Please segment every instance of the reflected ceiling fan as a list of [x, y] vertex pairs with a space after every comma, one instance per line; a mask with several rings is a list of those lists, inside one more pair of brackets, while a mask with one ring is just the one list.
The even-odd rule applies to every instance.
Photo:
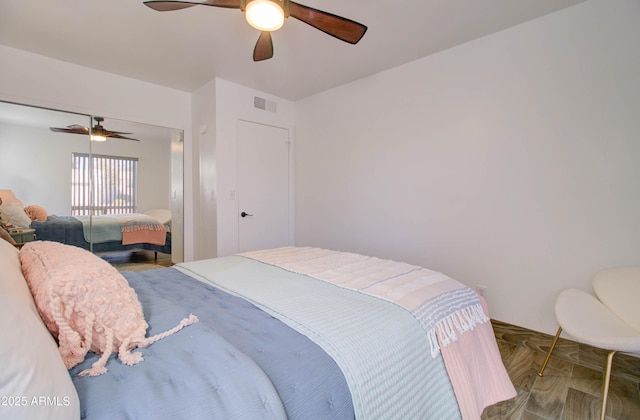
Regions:
[[157, 11], [175, 11], [199, 5], [239, 9], [245, 13], [246, 18], [250, 25], [261, 31], [260, 35], [254, 49], [253, 56], [253, 61], [262, 61], [273, 57], [273, 47], [271, 32], [281, 28], [285, 18], [291, 16], [336, 38], [352, 44], [358, 43], [367, 30], [366, 26], [352, 20], [296, 3], [289, 0], [207, 0], [200, 2], [195, 2], [176, 0], [150, 0], [142, 2], [147, 6]]
[[64, 128], [50, 127], [50, 130], [54, 132], [70, 133], [75, 134], [91, 135], [91, 140], [96, 141], [106, 141], [107, 138], [115, 138], [135, 141], [139, 141], [138, 139], [122, 136], [124, 134], [134, 134], [130, 133], [106, 130], [101, 124], [105, 119], [102, 117], [94, 117], [96, 124], [91, 129], [77, 124], [70, 125]]

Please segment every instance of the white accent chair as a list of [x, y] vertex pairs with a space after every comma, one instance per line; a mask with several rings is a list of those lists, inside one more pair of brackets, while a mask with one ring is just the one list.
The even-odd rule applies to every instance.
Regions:
[[562, 330], [575, 341], [609, 351], [604, 375], [602, 405], [600, 418], [604, 420], [609, 387], [611, 369], [614, 356], [618, 351], [640, 357], [640, 267], [617, 267], [599, 271], [591, 282], [596, 296], [577, 289], [569, 289], [560, 293], [555, 303], [555, 313], [559, 328], [556, 335], [538, 374], [541, 378]]

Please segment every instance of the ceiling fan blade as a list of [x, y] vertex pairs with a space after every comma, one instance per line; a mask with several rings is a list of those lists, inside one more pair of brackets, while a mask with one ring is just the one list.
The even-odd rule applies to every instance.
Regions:
[[359, 42], [367, 30], [366, 26], [352, 20], [306, 6], [290, 1], [289, 8], [290, 16], [302, 21], [324, 32], [348, 43], [355, 44]]
[[253, 59], [255, 61], [260, 61], [269, 59], [273, 57], [273, 45], [271, 35], [271, 33], [267, 31], [262, 31], [258, 40], [254, 48]]
[[[80, 125], [74, 124], [68, 126], [65, 128], [49, 127], [51, 131], [56, 132], [87, 135], [91, 134], [89, 128]], [[127, 132], [122, 132], [106, 130], [100, 126], [104, 133], [106, 137], [124, 139], [136, 141], [140, 141], [140, 140], [123, 136], [121, 134], [134, 134]]]
[[74, 124], [63, 128], [53, 127], [49, 127], [51, 131], [55, 132], [59, 132], [77, 134], [83, 134], [88, 135], [90, 130], [86, 127], [79, 125]]
[[105, 130], [106, 135], [109, 137], [113, 135], [120, 134], [118, 135], [125, 134], [134, 134], [130, 132], [121, 132], [115, 131]]
[[[137, 141], [141, 141], [138, 139], [132, 138], [119, 135], [120, 134], [108, 134], [107, 137], [110, 138], [124, 139], [128, 140]], [[112, 133], [114, 132], [109, 132]]]
[[208, 0], [201, 2], [194, 2], [175, 0], [151, 0], [142, 2], [147, 6], [157, 11], [175, 11], [199, 5], [230, 8], [241, 8], [240, 0]]

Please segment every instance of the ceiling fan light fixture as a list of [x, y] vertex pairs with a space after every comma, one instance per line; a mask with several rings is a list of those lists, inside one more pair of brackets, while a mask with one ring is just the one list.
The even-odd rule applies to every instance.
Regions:
[[101, 117], [94, 117], [96, 124], [91, 130], [90, 137], [92, 141], [101, 142], [103, 142], [107, 140], [107, 135], [106, 131], [102, 125], [100, 124], [104, 119]]
[[247, 22], [253, 27], [261, 31], [274, 31], [279, 29], [283, 26], [284, 20], [284, 12], [281, 6], [276, 2], [269, 0], [251, 0], [246, 6], [245, 14]]

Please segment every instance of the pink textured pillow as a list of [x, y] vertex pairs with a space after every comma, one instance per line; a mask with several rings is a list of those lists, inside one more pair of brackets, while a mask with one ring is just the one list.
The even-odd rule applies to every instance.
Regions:
[[24, 208], [25, 213], [29, 216], [29, 218], [33, 221], [43, 222], [47, 220], [47, 213], [45, 209], [38, 205], [32, 204]]
[[173, 329], [149, 338], [145, 338], [148, 325], [144, 319], [142, 309], [135, 292], [121, 274], [112, 265], [83, 249], [55, 242], [33, 241], [24, 245], [20, 252], [22, 269], [41, 316], [50, 331], [58, 340], [60, 353], [68, 370], [83, 361], [88, 351], [103, 355], [88, 369], [79, 374], [95, 376], [106, 372], [106, 361], [117, 349], [119, 358], [124, 364], [132, 365], [142, 361], [140, 352], [130, 353], [136, 347], [146, 347], [156, 341], [169, 335], [198, 320], [193, 314], [184, 319]]

